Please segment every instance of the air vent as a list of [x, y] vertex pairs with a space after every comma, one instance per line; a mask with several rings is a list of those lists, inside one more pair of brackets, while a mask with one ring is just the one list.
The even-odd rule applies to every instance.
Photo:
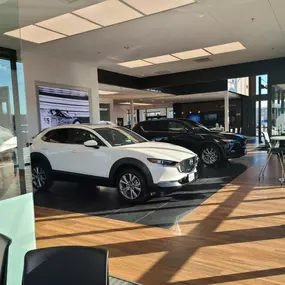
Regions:
[[195, 60], [194, 61], [198, 63], [200, 63], [212, 61], [212, 59], [205, 57], [207, 58], [202, 58]]
[[160, 75], [168, 74], [171, 72], [167, 70], [163, 70], [165, 71], [158, 71], [154, 73]]

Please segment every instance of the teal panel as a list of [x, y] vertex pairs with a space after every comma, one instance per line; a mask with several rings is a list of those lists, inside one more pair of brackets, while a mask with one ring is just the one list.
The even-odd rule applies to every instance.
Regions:
[[12, 198], [6, 200], [0, 201], [0, 232], [12, 239], [12, 243], [10, 249], [9, 255], [8, 272], [8, 285], [21, 285], [23, 267], [24, 255], [28, 250], [35, 249], [36, 245], [35, 238], [35, 232], [34, 209], [33, 198], [32, 193], [23, 195]]

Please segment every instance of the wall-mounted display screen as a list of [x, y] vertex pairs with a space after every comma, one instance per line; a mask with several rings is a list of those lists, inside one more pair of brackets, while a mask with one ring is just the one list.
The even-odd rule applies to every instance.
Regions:
[[204, 117], [204, 121], [207, 122], [217, 122], [218, 118], [218, 115], [215, 113], [211, 114], [205, 114]]
[[39, 102], [40, 118], [40, 124], [41, 130], [53, 126], [57, 126], [67, 124], [74, 124], [89, 123], [90, 121], [89, 107], [88, 92], [83, 90], [79, 90], [66, 88], [62, 88], [43, 86], [37, 86]]
[[190, 120], [197, 122], [201, 122], [201, 119], [200, 114], [189, 114], [187, 118]]

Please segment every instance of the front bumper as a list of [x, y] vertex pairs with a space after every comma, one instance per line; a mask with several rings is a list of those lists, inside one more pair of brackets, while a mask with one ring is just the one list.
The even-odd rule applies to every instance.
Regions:
[[170, 188], [168, 189], [175, 188], [179, 188], [183, 186], [187, 185], [197, 180], [198, 176], [197, 171], [194, 172], [186, 174], [185, 175], [184, 177], [178, 180], [174, 181], [164, 181], [160, 182], [155, 186], [159, 186], [157, 187], [165, 189]]
[[237, 142], [234, 144], [224, 148], [224, 158], [228, 159], [232, 158], [236, 158], [241, 157], [247, 154], [247, 151], [246, 142]]

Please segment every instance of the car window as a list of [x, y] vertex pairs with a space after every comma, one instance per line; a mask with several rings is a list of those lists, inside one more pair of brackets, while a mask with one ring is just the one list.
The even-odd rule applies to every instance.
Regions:
[[43, 141], [53, 143], [68, 143], [68, 129], [55, 129], [57, 130], [53, 130], [45, 134], [42, 138]]
[[84, 143], [85, 142], [89, 140], [95, 140], [98, 144], [98, 146], [105, 146], [105, 145], [97, 136], [90, 132], [86, 130], [80, 129], [75, 129], [77, 128], [71, 129], [72, 128], [68, 129], [68, 139], [70, 144], [78, 144], [83, 145]]
[[167, 121], [160, 120], [162, 121], [156, 120], [158, 121], [147, 121], [142, 124], [142, 126], [143, 130], [148, 131], [167, 131]]
[[169, 131], [172, 132], [181, 132], [186, 130], [186, 126], [182, 123], [178, 121], [169, 121], [168, 128]]
[[95, 131], [113, 146], [120, 146], [140, 143], [148, 141], [147, 140], [135, 133], [131, 131], [124, 128], [108, 128], [104, 127], [106, 128], [96, 128]]

